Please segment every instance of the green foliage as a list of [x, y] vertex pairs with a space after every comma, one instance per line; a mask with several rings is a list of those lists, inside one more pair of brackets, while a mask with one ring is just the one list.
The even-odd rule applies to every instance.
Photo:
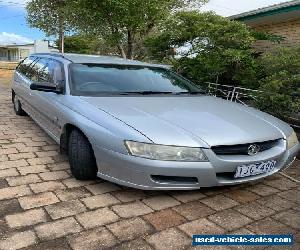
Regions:
[[[152, 58], [159, 60], [171, 60], [177, 70], [189, 78], [196, 82], [216, 81], [217, 78], [223, 84], [228, 84], [235, 85], [239, 83], [246, 85], [255, 78], [255, 60], [253, 56], [252, 44], [254, 39], [248, 28], [243, 24], [239, 22], [233, 21], [210, 12], [201, 13], [194, 11], [184, 11], [173, 14], [162, 26], [159, 33], [146, 41], [146, 45]], [[248, 78], [241, 77], [247, 73]]]
[[262, 93], [259, 98], [257, 104], [258, 108], [273, 114], [279, 117], [283, 118], [287, 115], [300, 112], [300, 47], [295, 47], [293, 48], [279, 48], [271, 52], [264, 55], [260, 60], [259, 64], [263, 75], [261, 80], [259, 89]]
[[[103, 39], [100, 38], [95, 36], [89, 36], [80, 34], [76, 34], [71, 36], [66, 36], [64, 40], [65, 44], [65, 52], [68, 53], [90, 54], [99, 54], [104, 55], [102, 54], [111, 55], [115, 55], [117, 54], [115, 50], [105, 45]], [[56, 45], [60, 44], [60, 39], [56, 40]]]
[[144, 39], [150, 34], [155, 31], [155, 27], [163, 20], [167, 18], [174, 9], [176, 9], [188, 6], [191, 2], [202, 3], [207, 0], [198, 0], [194, 1], [188, 0], [100, 0], [79, 0], [70, 2], [69, 7], [71, 10], [71, 22], [79, 31], [97, 35], [102, 37], [108, 45], [117, 47], [121, 56], [129, 58], [134, 58], [139, 56], [139, 51], [137, 51]]
[[32, 0], [26, 5], [27, 15], [27, 20], [28, 24], [32, 27], [37, 28], [45, 32], [47, 36], [58, 35], [61, 30], [69, 30], [71, 26], [69, 26], [66, 18], [68, 10], [67, 5], [67, 0], [55, 0], [57, 1], [49, 0]]

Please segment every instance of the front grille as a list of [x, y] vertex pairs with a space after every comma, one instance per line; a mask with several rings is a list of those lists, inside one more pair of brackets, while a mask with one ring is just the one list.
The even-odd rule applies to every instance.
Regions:
[[248, 155], [248, 150], [249, 146], [255, 144], [259, 146], [260, 148], [260, 152], [270, 149], [274, 147], [280, 143], [281, 139], [279, 139], [275, 140], [262, 142], [253, 143], [234, 145], [229, 145], [217, 146], [213, 146], [212, 149], [216, 155]]

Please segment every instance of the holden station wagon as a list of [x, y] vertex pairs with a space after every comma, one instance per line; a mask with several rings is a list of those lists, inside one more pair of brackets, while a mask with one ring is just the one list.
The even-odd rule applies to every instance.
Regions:
[[42, 53], [31, 55], [19, 64], [13, 79], [12, 88], [12, 97], [15, 113], [19, 115], [27, 114], [59, 144], [61, 151], [68, 155], [71, 171], [74, 177], [80, 180], [93, 179], [97, 177], [122, 185], [143, 189], [180, 189], [184, 190], [204, 187], [239, 184], [260, 179], [282, 170], [291, 165], [300, 147], [296, 134], [288, 124], [270, 115], [250, 107], [207, 95], [200, 87], [172, 71], [168, 66], [147, 63], [113, 57], [66, 54]]

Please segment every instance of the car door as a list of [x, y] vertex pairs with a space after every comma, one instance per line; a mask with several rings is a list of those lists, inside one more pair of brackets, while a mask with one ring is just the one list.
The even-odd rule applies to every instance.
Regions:
[[[64, 95], [55, 93], [32, 90], [32, 98], [33, 106], [37, 115], [37, 121], [55, 140], [59, 139], [61, 128], [60, 123], [62, 114], [59, 107], [63, 100]], [[37, 63], [36, 68], [36, 74], [33, 78], [33, 82], [40, 84], [51, 85], [56, 86], [64, 84], [64, 75], [63, 68], [61, 63], [55, 60], [45, 58], [41, 58]]]
[[24, 110], [32, 116], [34, 116], [31, 104], [30, 105], [31, 95], [30, 85], [31, 83], [31, 78], [33, 74], [33, 66], [38, 58], [31, 56], [22, 61], [16, 69], [16, 74], [14, 75], [13, 84], [13, 88], [19, 99], [21, 103]]

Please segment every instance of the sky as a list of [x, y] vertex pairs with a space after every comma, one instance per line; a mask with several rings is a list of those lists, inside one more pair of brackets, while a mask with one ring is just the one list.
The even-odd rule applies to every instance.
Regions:
[[[36, 29], [31, 28], [27, 25], [25, 17], [26, 16], [25, 5], [29, 0], [0, 0], [0, 44], [11, 44], [15, 43], [19, 44], [24, 43], [30, 43], [37, 39], [47, 39], [44, 33]], [[204, 11], [214, 11], [218, 14], [224, 16], [228, 16], [233, 15], [263, 7], [284, 2], [284, 0], [210, 0], [208, 4], [207, 4], [201, 8]]]

